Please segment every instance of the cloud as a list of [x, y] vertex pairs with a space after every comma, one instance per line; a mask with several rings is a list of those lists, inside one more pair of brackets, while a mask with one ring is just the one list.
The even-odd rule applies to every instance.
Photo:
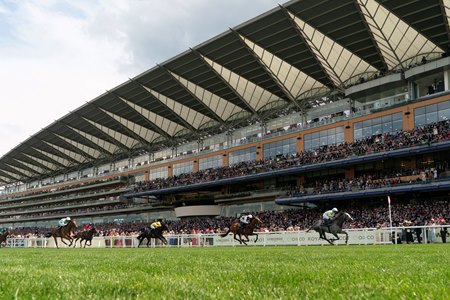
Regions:
[[69, 1], [54, 0], [32, 1], [5, 1], [0, 3], [0, 81], [2, 85], [2, 92], [0, 96], [0, 127], [0, 157], [5, 154], [14, 147], [64, 115], [100, 95], [106, 90], [112, 88], [166, 60], [219, 34], [261, 13], [277, 6], [277, 2], [272, 0], [247, 1], [235, 0], [220, 1], [216, 0], [176, 0], [154, 1], [91, 0]]

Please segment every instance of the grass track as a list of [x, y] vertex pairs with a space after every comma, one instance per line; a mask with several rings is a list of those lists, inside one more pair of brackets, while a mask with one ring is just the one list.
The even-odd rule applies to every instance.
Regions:
[[0, 299], [288, 299], [450, 299], [450, 244], [428, 245], [343, 246], [335, 247], [244, 247], [226, 248], [92, 249], [0, 249]]

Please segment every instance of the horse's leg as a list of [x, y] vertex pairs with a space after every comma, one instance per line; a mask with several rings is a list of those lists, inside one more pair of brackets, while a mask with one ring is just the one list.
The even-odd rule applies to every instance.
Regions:
[[142, 238], [141, 240], [141, 236], [138, 236], [137, 238], [139, 242], [137, 247], [139, 248], [143, 240]]
[[[76, 243], [78, 240], [78, 238], [76, 238], [74, 242], [74, 247], [73, 245], [74, 249], [76, 247]], [[80, 243], [80, 248], [81, 246], [81, 241]]]
[[65, 239], [69, 240], [70, 244], [69, 242], [69, 247], [72, 245], [73, 239], [71, 236], [70, 231], [67, 235], [67, 238]]
[[341, 233], [345, 234], [346, 237], [345, 242], [346, 246], [348, 243], [348, 233], [344, 231]]
[[326, 232], [322, 229], [320, 229], [319, 232], [319, 238], [326, 240], [328, 242], [332, 245], [334, 245], [333, 240], [327, 238], [326, 236]]
[[256, 243], [258, 239], [259, 235], [256, 233], [253, 234], [257, 237], [256, 238], [254, 242]]
[[249, 234], [244, 234], [245, 239], [246, 237], [246, 242], [249, 242], [250, 241], [248, 235]]
[[166, 245], [167, 245], [167, 240], [162, 236], [158, 236], [158, 239], [161, 240], [162, 243]]
[[56, 234], [54, 235], [53, 236], [55, 243], [56, 246], [58, 250], [59, 248], [57, 240]]
[[[243, 244], [247, 245], [246, 240], [242, 239], [242, 238], [241, 234], [237, 234], [239, 235], [239, 239], [241, 240]], [[249, 241], [248, 237], [247, 236], [247, 241]], [[244, 236], [245, 237], [246, 237], [245, 233]]]
[[[237, 239], [236, 236], [237, 235], [235, 232], [234, 237], [234, 239], [238, 241], [239, 241], [240, 244], [242, 244], [242, 243], [241, 239]], [[240, 238], [240, 233], [239, 236]]]
[[343, 233], [342, 231], [338, 230], [330, 232], [337, 238], [332, 240], [333, 241], [335, 241], [340, 240], [340, 236], [339, 238], [338, 233]]
[[68, 244], [64, 241], [64, 236], [62, 233], [60, 238], [62, 242], [66, 245]]

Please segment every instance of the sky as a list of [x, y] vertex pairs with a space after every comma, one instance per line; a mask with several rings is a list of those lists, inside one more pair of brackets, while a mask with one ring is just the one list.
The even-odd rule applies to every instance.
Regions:
[[225, 31], [278, 6], [286, 1], [262, 0], [77, 0], [0, 0], [0, 157], [45, 127], [89, 101], [133, 77]]

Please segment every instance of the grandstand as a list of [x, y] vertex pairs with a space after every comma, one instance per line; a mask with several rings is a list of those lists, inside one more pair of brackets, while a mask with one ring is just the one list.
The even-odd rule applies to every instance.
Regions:
[[[174, 226], [198, 224], [186, 220], [191, 217], [235, 217], [242, 212], [260, 212], [279, 211], [292, 218], [292, 206], [305, 208], [301, 215], [311, 222], [315, 219], [307, 209], [335, 206], [349, 208], [386, 205], [386, 196], [391, 195], [401, 208], [415, 209], [419, 205], [439, 208], [440, 217], [449, 219], [450, 181], [450, 9], [442, 0], [414, 1], [359, 0], [294, 0], [286, 3], [172, 58], [108, 91], [44, 128], [0, 158], [0, 223], [2, 227], [43, 228], [56, 225], [58, 219], [68, 215], [77, 219], [79, 223], [118, 224], [125, 223], [137, 230], [133, 224], [161, 218], [172, 220], [185, 219]], [[361, 213], [360, 226], [376, 226], [364, 221]], [[424, 213], [429, 219], [436, 211]]]

